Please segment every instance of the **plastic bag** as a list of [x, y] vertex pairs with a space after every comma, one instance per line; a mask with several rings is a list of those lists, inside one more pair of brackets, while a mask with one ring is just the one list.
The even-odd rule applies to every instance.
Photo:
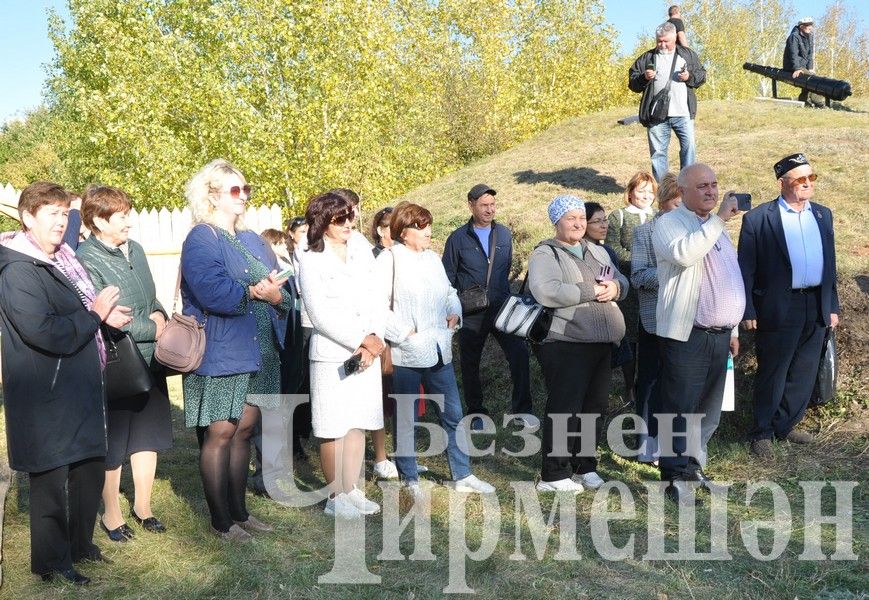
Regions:
[[735, 410], [735, 388], [733, 355], [728, 353], [727, 368], [721, 411], [731, 411]]
[[809, 405], [814, 406], [825, 404], [834, 398], [836, 393], [836, 383], [838, 371], [838, 362], [836, 348], [835, 331], [831, 328], [827, 328], [824, 340], [819, 368], [812, 396]]

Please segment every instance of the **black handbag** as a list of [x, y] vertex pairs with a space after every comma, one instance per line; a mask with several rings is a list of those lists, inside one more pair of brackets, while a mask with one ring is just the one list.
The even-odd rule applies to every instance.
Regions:
[[826, 330], [818, 372], [813, 392], [808, 406], [816, 406], [824, 404], [835, 398], [838, 369], [838, 361], [836, 347], [835, 330], [831, 328], [827, 328]]
[[654, 92], [654, 79], [649, 81], [643, 92], [641, 99], [638, 116], [640, 123], [647, 127], [657, 125], [666, 121], [668, 116], [670, 97], [670, 89], [678, 56], [674, 50], [674, 54], [667, 83], [664, 88], [656, 94]]
[[133, 339], [128, 333], [109, 326], [102, 326], [102, 332], [105, 342], [107, 357], [104, 376], [107, 400], [111, 403], [123, 399], [146, 394], [152, 389], [154, 382], [151, 371]]
[[458, 293], [459, 300], [462, 308], [463, 316], [475, 314], [486, 310], [489, 306], [488, 287], [491, 276], [495, 256], [497, 231], [493, 221], [492, 226], [492, 237], [489, 249], [488, 266], [485, 285], [476, 284]]

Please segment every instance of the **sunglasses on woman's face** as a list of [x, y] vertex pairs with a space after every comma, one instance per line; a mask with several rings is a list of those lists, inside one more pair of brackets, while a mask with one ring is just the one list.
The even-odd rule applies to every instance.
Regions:
[[243, 193], [245, 197], [249, 197], [251, 193], [252, 189], [250, 185], [247, 184], [243, 186], [231, 186], [228, 191], [228, 192], [233, 199], [239, 199], [242, 193]]
[[351, 211], [347, 213], [333, 217], [331, 223], [339, 226], [343, 226], [350, 221], [352, 223], [355, 219], [355, 212]]
[[427, 223], [421, 223], [417, 222], [419, 223], [411, 223], [406, 226], [410, 228], [418, 230], [423, 230], [431, 224]]

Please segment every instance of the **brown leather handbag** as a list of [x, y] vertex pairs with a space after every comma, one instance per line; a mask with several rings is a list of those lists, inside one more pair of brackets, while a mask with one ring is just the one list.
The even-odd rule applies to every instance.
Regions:
[[173, 314], [156, 344], [154, 355], [156, 360], [171, 370], [181, 373], [187, 373], [196, 370], [200, 365], [203, 359], [206, 343], [204, 324], [200, 324], [195, 317], [181, 314], [175, 311], [180, 295], [181, 269], [179, 264], [179, 269], [175, 292], [175, 300], [173, 306]]

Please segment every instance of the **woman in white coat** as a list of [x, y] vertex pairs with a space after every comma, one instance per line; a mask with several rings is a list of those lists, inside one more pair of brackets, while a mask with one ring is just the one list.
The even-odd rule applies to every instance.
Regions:
[[329, 515], [350, 518], [378, 512], [381, 507], [368, 499], [358, 487], [364, 456], [365, 439], [364, 430], [383, 429], [380, 363], [379, 356], [385, 346], [382, 339], [385, 322], [386, 301], [382, 290], [378, 290], [373, 278], [374, 258], [368, 245], [355, 243], [351, 238], [355, 214], [350, 202], [335, 193], [328, 192], [311, 199], [306, 212], [308, 247], [299, 255], [301, 295], [314, 331], [310, 343], [311, 404], [313, 432], [320, 440], [320, 457], [330, 494], [324, 511]]

